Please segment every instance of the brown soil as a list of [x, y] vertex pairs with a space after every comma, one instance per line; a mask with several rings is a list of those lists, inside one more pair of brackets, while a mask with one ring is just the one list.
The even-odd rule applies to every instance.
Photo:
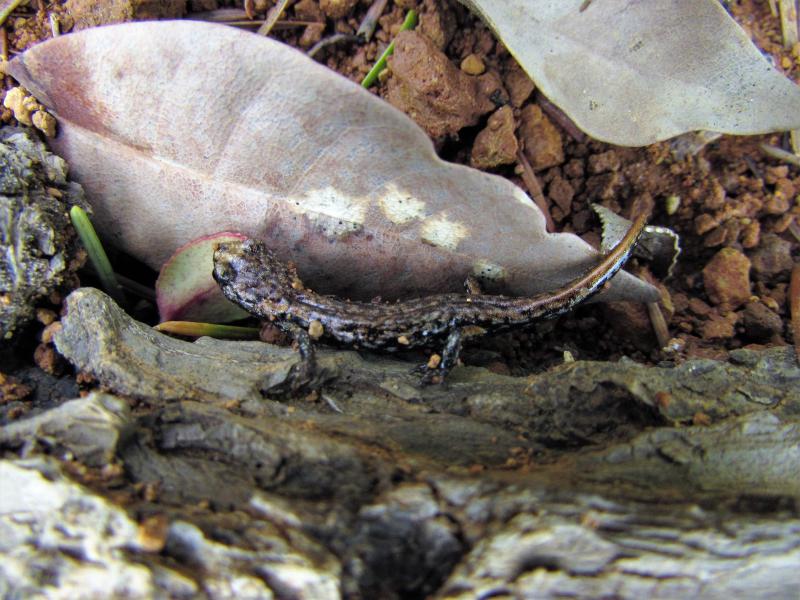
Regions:
[[[800, 252], [800, 172], [763, 155], [759, 144], [786, 145], [782, 134], [757, 137], [721, 137], [694, 156], [677, 160], [667, 142], [636, 149], [615, 147], [587, 139], [533, 89], [533, 85], [490, 31], [455, 0], [397, 0], [388, 3], [371, 42], [362, 45], [345, 40], [322, 49], [315, 58], [354, 81], [360, 81], [389, 42], [396, 37], [407, 9], [416, 7], [422, 15], [416, 33], [403, 33], [397, 54], [373, 91], [405, 110], [429, 132], [443, 157], [504, 175], [534, 195], [521, 176], [518, 149], [536, 173], [548, 212], [557, 231], [574, 231], [592, 243], [598, 242], [600, 227], [588, 205], [594, 201], [628, 217], [643, 210], [652, 212], [651, 223], [671, 228], [680, 235], [683, 251], [671, 279], [660, 279], [649, 273], [647, 264], [634, 261], [629, 268], [661, 287], [664, 299], [662, 309], [672, 338], [669, 353], [658, 348], [645, 307], [624, 304], [588, 306], [533, 333], [492, 342], [466, 359], [517, 373], [540, 369], [563, 359], [563, 351], [569, 350], [575, 358], [618, 358], [624, 355], [646, 362], [678, 361], [695, 356], [725, 357], [729, 350], [744, 347], [792, 344], [787, 296], [789, 273]], [[300, 0], [291, 6], [271, 35], [303, 50], [335, 33], [354, 34], [371, 3]], [[800, 48], [782, 49], [779, 19], [771, 14], [767, 3], [744, 0], [729, 5], [734, 17], [787, 75], [797, 80], [800, 70]], [[57, 14], [63, 32], [81, 20], [76, 1], [69, 5], [33, 2], [15, 11], [6, 23], [8, 53], [15, 53], [50, 35], [49, 13]], [[205, 11], [225, 7], [241, 7], [241, 3], [192, 0], [188, 11]], [[108, 2], [118, 8], [112, 13], [142, 15], [140, 2]], [[273, 2], [254, 2], [259, 19]], [[424, 77], [433, 71], [440, 75], [434, 85]], [[13, 122], [12, 114], [4, 108], [2, 122]], [[118, 10], [121, 3], [131, 10]]]

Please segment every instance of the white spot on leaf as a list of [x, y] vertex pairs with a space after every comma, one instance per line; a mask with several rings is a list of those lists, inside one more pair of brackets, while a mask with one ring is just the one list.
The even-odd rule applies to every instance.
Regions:
[[479, 259], [473, 264], [472, 273], [481, 280], [501, 281], [505, 279], [507, 275], [507, 272], [505, 268], [497, 264], [484, 259]]
[[462, 223], [449, 221], [444, 214], [437, 217], [428, 219], [422, 224], [420, 233], [422, 240], [432, 245], [441, 247], [448, 250], [455, 250], [462, 239], [466, 237], [469, 233], [468, 227]]
[[346, 221], [359, 225], [363, 225], [369, 204], [369, 200], [365, 198], [356, 198], [343, 193], [332, 187], [322, 189], [312, 190], [301, 197], [289, 198], [290, 205], [295, 211], [314, 219], [314, 213], [327, 216], [337, 220]]
[[368, 199], [349, 196], [332, 187], [321, 189], [313, 190], [302, 196], [290, 197], [288, 201], [288, 205], [292, 211], [305, 216], [319, 227], [319, 230], [332, 239], [344, 237], [362, 229], [369, 202]]
[[424, 219], [426, 206], [424, 202], [415, 198], [408, 193], [401, 190], [393, 184], [389, 184], [383, 194], [379, 199], [381, 209], [386, 217], [392, 222], [396, 224], [403, 224], [415, 219]]

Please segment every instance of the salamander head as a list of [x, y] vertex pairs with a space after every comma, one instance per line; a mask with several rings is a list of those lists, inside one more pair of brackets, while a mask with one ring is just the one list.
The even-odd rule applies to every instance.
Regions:
[[227, 298], [254, 314], [261, 316], [280, 316], [284, 313], [302, 286], [293, 267], [288, 266], [279, 260], [269, 248], [261, 241], [250, 239], [240, 242], [228, 242], [220, 243], [215, 250], [213, 275]]

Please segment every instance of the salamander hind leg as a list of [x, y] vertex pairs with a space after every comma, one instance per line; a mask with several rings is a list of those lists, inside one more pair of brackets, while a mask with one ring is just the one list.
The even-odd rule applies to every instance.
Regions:
[[445, 345], [440, 355], [433, 355], [427, 364], [419, 366], [415, 371], [422, 374], [420, 385], [442, 384], [450, 371], [457, 363], [461, 348], [463, 333], [462, 328], [453, 328], [448, 335]]
[[468, 295], [479, 295], [483, 293], [480, 283], [477, 278], [471, 275], [468, 275], [465, 280], [464, 284], [465, 290]]

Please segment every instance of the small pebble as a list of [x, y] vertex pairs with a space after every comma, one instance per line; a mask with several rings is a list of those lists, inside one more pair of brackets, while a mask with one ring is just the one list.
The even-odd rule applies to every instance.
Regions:
[[55, 334], [62, 329], [62, 325], [60, 321], [54, 321], [49, 324], [42, 330], [40, 338], [42, 343], [47, 344], [51, 343]]
[[32, 115], [31, 120], [34, 127], [44, 133], [46, 137], [51, 138], [55, 137], [56, 133], [56, 121], [54, 117], [42, 109], [35, 111]]
[[54, 310], [43, 308], [37, 308], [36, 311], [36, 318], [41, 324], [46, 326], [49, 325], [56, 320], [57, 316]]
[[677, 211], [680, 206], [681, 202], [680, 196], [674, 194], [669, 196], [665, 200], [665, 210], [668, 215], [674, 215]]
[[475, 76], [483, 74], [485, 72], [486, 68], [484, 61], [477, 54], [470, 54], [462, 60], [460, 66], [461, 70], [469, 75]]
[[324, 328], [321, 322], [317, 320], [312, 320], [309, 324], [308, 331], [309, 337], [314, 340], [319, 339], [324, 333]]
[[169, 520], [167, 516], [163, 514], [157, 514], [145, 518], [139, 526], [138, 535], [138, 541], [140, 546], [143, 551], [151, 553], [157, 553], [162, 551], [166, 543], [169, 527]]

